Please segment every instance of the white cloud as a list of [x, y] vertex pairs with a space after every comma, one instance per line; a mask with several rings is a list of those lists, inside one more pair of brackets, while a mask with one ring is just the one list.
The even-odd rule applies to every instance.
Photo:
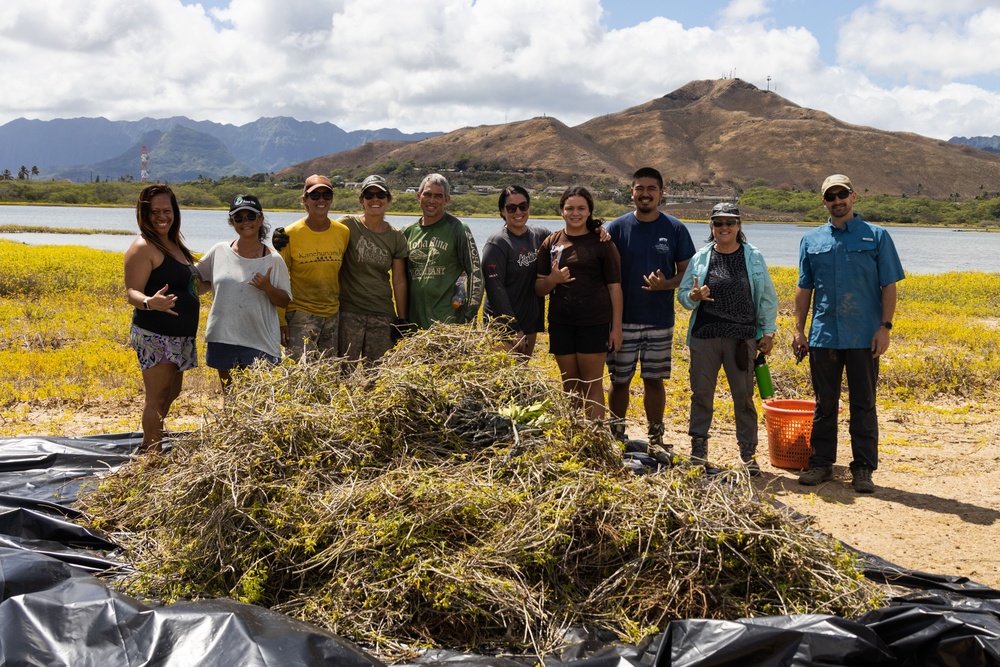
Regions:
[[232, 0], [224, 10], [184, 5], [178, 0], [7, 0], [0, 19], [0, 124], [17, 117], [42, 118], [102, 115], [116, 120], [177, 115], [241, 124], [263, 116], [288, 115], [302, 120], [329, 121], [347, 129], [397, 127], [406, 131], [443, 130], [548, 114], [571, 125], [659, 97], [695, 79], [715, 79], [731, 73], [763, 88], [767, 83], [797, 104], [818, 108], [850, 122], [940, 136], [1000, 133], [1000, 95], [961, 78], [1000, 72], [1000, 16], [995, 1], [951, 0], [945, 12], [936, 0], [876, 0], [843, 20], [837, 64], [823, 64], [818, 37], [804, 28], [777, 28], [772, 15], [781, 5], [765, 0], [733, 0], [719, 15], [719, 28], [686, 28], [676, 20], [660, 17], [617, 31], [606, 28], [600, 0], [286, 0], [279, 2]]
[[876, 7], [859, 9], [842, 28], [838, 49], [840, 60], [844, 65], [897, 81], [941, 85], [959, 78], [980, 75], [995, 75], [1000, 69], [1000, 9], [995, 2], [911, 3], [919, 6], [916, 10], [902, 7], [902, 0], [884, 0]]

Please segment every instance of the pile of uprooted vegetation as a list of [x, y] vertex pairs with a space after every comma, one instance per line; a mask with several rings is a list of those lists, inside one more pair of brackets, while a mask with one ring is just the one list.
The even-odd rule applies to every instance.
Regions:
[[169, 457], [143, 456], [108, 478], [85, 501], [95, 527], [114, 533], [137, 569], [122, 584], [130, 594], [163, 599], [228, 596], [269, 607], [315, 623], [390, 656], [407, 646], [552, 651], [569, 626], [583, 624], [612, 630], [633, 643], [676, 618], [728, 618], [795, 613], [858, 615], [880, 604], [878, 590], [863, 579], [850, 552], [758, 498], [738, 472], [707, 479], [697, 467], [681, 467], [638, 477], [623, 466], [621, 450], [604, 428], [576, 415], [554, 379], [499, 352], [491, 333], [458, 326], [438, 326], [402, 341], [381, 364], [347, 372], [337, 360], [253, 370], [236, 378], [222, 410], [204, 428], [177, 440]]

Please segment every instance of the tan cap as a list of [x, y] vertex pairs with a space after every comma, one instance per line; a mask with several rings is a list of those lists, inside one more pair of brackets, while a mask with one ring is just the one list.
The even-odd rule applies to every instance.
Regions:
[[332, 184], [329, 178], [325, 176], [315, 174], [308, 177], [305, 182], [304, 189], [304, 193], [309, 193], [318, 188], [324, 187], [333, 190]]
[[835, 174], [826, 178], [822, 184], [821, 195], [825, 195], [830, 188], [839, 186], [847, 189], [848, 190], [853, 190], [853, 187], [849, 178], [842, 174]]

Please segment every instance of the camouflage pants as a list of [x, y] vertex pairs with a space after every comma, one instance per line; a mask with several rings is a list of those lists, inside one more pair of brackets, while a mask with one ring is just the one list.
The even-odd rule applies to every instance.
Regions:
[[367, 314], [348, 312], [340, 312], [339, 347], [341, 355], [351, 360], [357, 360], [363, 357], [371, 360], [375, 360], [383, 356], [394, 345], [391, 334], [392, 328], [396, 318], [392, 316], [380, 314]]
[[339, 312], [329, 317], [324, 317], [300, 311], [288, 311], [285, 318], [288, 323], [288, 345], [286, 349], [287, 355], [297, 360], [306, 352], [312, 353], [319, 352], [324, 354], [336, 356], [338, 352]]

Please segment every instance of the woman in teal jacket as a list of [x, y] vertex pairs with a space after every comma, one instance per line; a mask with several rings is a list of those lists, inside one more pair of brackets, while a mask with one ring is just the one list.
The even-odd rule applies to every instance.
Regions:
[[678, 289], [678, 301], [691, 312], [687, 341], [690, 351], [691, 406], [689, 428], [692, 445], [692, 459], [705, 465], [709, 472], [718, 471], [707, 463], [708, 439], [714, 408], [714, 397], [720, 367], [725, 369], [734, 404], [737, 440], [742, 461], [750, 475], [760, 474], [755, 457], [758, 439], [757, 413], [753, 397], [754, 385], [753, 359], [757, 351], [767, 355], [773, 346], [778, 304], [775, 290], [763, 257], [757, 249], [748, 243], [742, 231], [739, 210], [732, 203], [720, 203], [712, 209], [709, 244], [696, 253], [689, 263]]

